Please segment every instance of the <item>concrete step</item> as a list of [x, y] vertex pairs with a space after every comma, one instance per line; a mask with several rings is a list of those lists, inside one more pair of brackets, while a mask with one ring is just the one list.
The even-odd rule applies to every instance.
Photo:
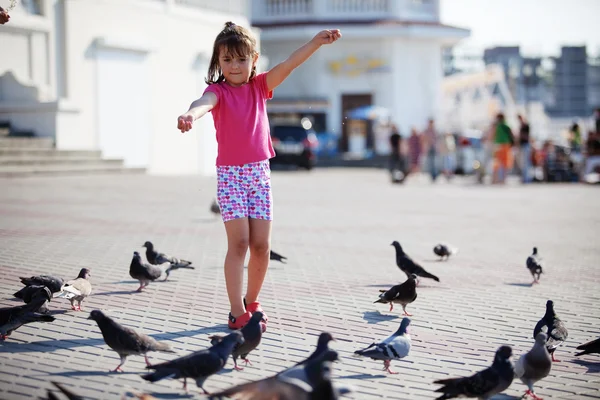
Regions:
[[4, 148], [0, 147], [0, 158], [5, 157], [13, 157], [17, 158], [26, 157], [41, 157], [64, 158], [74, 157], [75, 158], [85, 158], [83, 157], [99, 159], [101, 158], [101, 151], [97, 150], [59, 150], [51, 148], [48, 149], [44, 148], [28, 148], [8, 147]]
[[50, 149], [54, 148], [54, 138], [40, 137], [31, 138], [29, 137], [12, 137], [0, 137], [0, 148], [31, 148]]
[[146, 172], [146, 168], [127, 168], [120, 165], [98, 163], [96, 164], [83, 164], [79, 165], [75, 164], [55, 165], [0, 165], [0, 178], [15, 177], [40, 176], [53, 176], [107, 174], [118, 174], [127, 173], [142, 174]]
[[120, 159], [102, 159], [98, 157], [34, 157], [30, 156], [20, 157], [10, 157], [0, 156], [0, 166], [7, 165], [63, 165], [74, 164], [78, 165], [85, 164], [99, 164], [122, 165], [124, 160]]

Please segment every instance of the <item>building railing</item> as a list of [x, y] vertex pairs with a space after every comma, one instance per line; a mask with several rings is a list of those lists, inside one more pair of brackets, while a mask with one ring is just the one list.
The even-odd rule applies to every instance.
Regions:
[[176, 5], [216, 11], [226, 13], [247, 15], [249, 7], [248, 0], [173, 0]]

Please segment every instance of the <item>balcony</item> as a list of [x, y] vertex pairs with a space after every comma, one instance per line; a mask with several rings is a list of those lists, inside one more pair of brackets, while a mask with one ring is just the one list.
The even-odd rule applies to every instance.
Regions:
[[252, 0], [251, 16], [253, 24], [257, 26], [286, 23], [303, 23], [325, 21], [356, 21], [391, 20], [439, 22], [439, 0]]

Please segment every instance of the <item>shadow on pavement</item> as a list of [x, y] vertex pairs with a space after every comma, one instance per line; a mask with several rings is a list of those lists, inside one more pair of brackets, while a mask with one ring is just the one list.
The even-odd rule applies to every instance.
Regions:
[[505, 285], [515, 286], [520, 287], [531, 287], [534, 285], [530, 283], [520, 283], [516, 282], [514, 283], [505, 283]]
[[363, 315], [363, 319], [365, 320], [370, 324], [375, 324], [381, 322], [389, 321], [392, 320], [397, 319], [400, 317], [396, 315], [390, 315], [382, 314], [378, 311], [366, 311]]
[[369, 379], [380, 378], [384, 378], [387, 376], [382, 374], [375, 375], [363, 373], [364, 374], [359, 374], [343, 376], [338, 377], [337, 379]]
[[584, 373], [599, 373], [600, 371], [600, 363], [599, 361], [595, 362], [588, 361], [581, 359], [576, 359], [571, 361], [572, 363], [588, 368], [586, 372]]

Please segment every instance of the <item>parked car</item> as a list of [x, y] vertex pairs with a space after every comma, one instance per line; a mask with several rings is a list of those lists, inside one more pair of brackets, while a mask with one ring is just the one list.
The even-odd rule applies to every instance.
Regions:
[[295, 165], [310, 170], [315, 166], [317, 160], [316, 151], [318, 146], [318, 142], [316, 134], [314, 130], [305, 128], [301, 125], [287, 124], [289, 125], [277, 125], [271, 126], [271, 136], [276, 155], [271, 161], [272, 163], [289, 164]]

